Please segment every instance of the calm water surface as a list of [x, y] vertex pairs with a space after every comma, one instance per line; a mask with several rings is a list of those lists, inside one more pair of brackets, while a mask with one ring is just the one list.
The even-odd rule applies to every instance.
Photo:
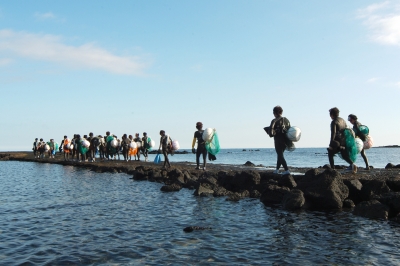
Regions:
[[[193, 191], [184, 189], [175, 193], [163, 193], [159, 191], [162, 184], [132, 181], [126, 174], [96, 173], [68, 166], [21, 162], [0, 162], [0, 265], [211, 265], [249, 265], [284, 264], [387, 265], [399, 265], [400, 226], [390, 222], [370, 220], [354, 216], [348, 212], [331, 213], [317, 212], [288, 212], [263, 206], [258, 200], [247, 199], [236, 203], [227, 201], [223, 198], [193, 197]], [[190, 225], [211, 226], [212, 230], [186, 233], [181, 229]]]

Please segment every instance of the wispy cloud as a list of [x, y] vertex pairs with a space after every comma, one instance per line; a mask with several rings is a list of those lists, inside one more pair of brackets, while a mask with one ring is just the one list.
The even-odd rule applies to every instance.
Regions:
[[63, 64], [73, 68], [85, 68], [100, 69], [112, 73], [128, 75], [142, 75], [144, 69], [150, 64], [142, 61], [138, 56], [119, 56], [97, 46], [93, 43], [86, 43], [79, 46], [74, 46], [65, 44], [60, 36], [41, 34], [35, 34], [23, 32], [17, 32], [10, 30], [0, 30], [0, 52], [6, 52], [9, 57], [10, 53], [16, 56], [37, 60], [55, 62]]
[[369, 79], [368, 78], [367, 83], [373, 83], [377, 81], [378, 80], [380, 79], [376, 77], [374, 77]]
[[52, 12], [42, 13], [36, 12], [34, 15], [36, 18], [40, 20], [55, 19], [56, 17]]
[[8, 58], [0, 58], [0, 66], [5, 66], [10, 64], [10, 62], [11, 64], [13, 60]]
[[382, 44], [389, 45], [400, 45], [400, 1], [387, 1], [380, 3], [374, 4], [362, 9], [358, 10], [358, 18], [363, 20], [365, 25], [369, 28], [370, 32], [370, 38], [374, 41]]

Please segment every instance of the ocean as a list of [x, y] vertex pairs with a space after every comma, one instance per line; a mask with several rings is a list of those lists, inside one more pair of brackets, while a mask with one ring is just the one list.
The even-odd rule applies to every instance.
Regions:
[[[276, 153], [274, 149], [270, 148], [259, 149], [255, 148], [249, 149], [222, 149], [220, 153], [217, 156], [217, 160], [210, 163], [225, 164], [229, 164], [242, 165], [249, 161], [259, 166], [270, 168], [274, 168], [276, 163]], [[289, 167], [317, 167], [329, 164], [327, 152], [326, 148], [298, 148], [292, 152], [285, 152], [284, 155]], [[388, 164], [386, 163], [400, 164], [400, 148], [373, 148], [366, 151], [367, 156], [370, 164], [376, 168], [383, 168]], [[191, 150], [187, 149], [188, 154], [177, 154], [173, 156], [169, 156], [170, 162], [195, 162], [195, 155], [191, 153]], [[361, 155], [357, 156], [356, 164], [362, 167], [366, 167]], [[335, 165], [346, 165], [347, 163], [336, 155], [335, 158]], [[149, 159], [154, 161], [155, 155], [150, 155]]]
[[[193, 196], [193, 190], [183, 189], [179, 192], [164, 193], [159, 190], [163, 184], [133, 181], [128, 174], [95, 173], [86, 169], [69, 166], [31, 162], [1, 161], [0, 166], [0, 265], [289, 265], [399, 265], [400, 225], [389, 221], [377, 221], [355, 216], [350, 211], [332, 212], [314, 212], [309, 211], [289, 212], [278, 208], [266, 207], [258, 199], [245, 199], [238, 202], [227, 201], [223, 198]], [[265, 150], [255, 152], [232, 150], [221, 153], [219, 160], [229, 163], [251, 161], [269, 165], [268, 158], [274, 156]], [[291, 165], [300, 165], [301, 148], [286, 157]], [[315, 154], [316, 163], [311, 159], [306, 159], [302, 165], [325, 164], [326, 157]], [[213, 229], [186, 233], [182, 229], [188, 226], [205, 226]], [[379, 164], [371, 163], [381, 166], [388, 160], [382, 159]], [[174, 159], [182, 158], [187, 155], [175, 155]], [[371, 159], [375, 158], [372, 149], [369, 153]], [[187, 157], [193, 161], [193, 154]], [[389, 153], [395, 150], [385, 149]]]

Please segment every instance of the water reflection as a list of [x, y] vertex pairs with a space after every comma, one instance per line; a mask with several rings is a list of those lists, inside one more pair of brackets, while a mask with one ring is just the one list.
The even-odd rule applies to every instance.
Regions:
[[[79, 265], [94, 264], [185, 264], [208, 265], [212, 263], [225, 265], [306, 264], [396, 264], [400, 258], [397, 252], [400, 242], [398, 225], [388, 222], [378, 222], [356, 217], [347, 212], [332, 213], [318, 212], [287, 212], [277, 208], [265, 207], [258, 200], [248, 199], [237, 202], [226, 201], [225, 198], [194, 197], [192, 190], [182, 190], [176, 193], [163, 193], [159, 191], [161, 184], [148, 182], [134, 182], [125, 174], [96, 173], [67, 166], [44, 164], [12, 162], [0, 162], [0, 226], [1, 230], [0, 257], [3, 265], [26, 264], [75, 264]], [[185, 234], [182, 228], [193, 225], [211, 227], [213, 229]]]

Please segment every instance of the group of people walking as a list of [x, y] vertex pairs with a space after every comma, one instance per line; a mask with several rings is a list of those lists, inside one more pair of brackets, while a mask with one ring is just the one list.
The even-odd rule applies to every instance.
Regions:
[[[135, 160], [140, 161], [141, 153], [144, 157], [144, 161], [148, 161], [148, 153], [154, 146], [154, 141], [144, 132], [141, 138], [137, 132], [135, 136], [124, 134], [121, 139], [107, 131], [104, 137], [100, 135], [96, 136], [92, 133], [82, 136], [76, 134], [70, 139], [65, 135], [59, 147], [52, 138], [47, 144], [41, 138], [39, 142], [36, 137], [33, 148], [35, 158], [43, 158], [47, 152], [49, 157], [53, 158], [57, 149], [64, 154], [64, 160], [90, 161], [94, 162], [98, 153], [101, 160], [120, 159], [121, 152], [125, 161], [131, 161], [133, 156]], [[329, 147], [327, 148], [330, 167], [335, 170], [334, 159], [334, 155], [338, 154], [350, 165], [345, 171], [357, 172], [358, 168], [351, 156], [350, 148], [346, 141], [349, 133], [347, 125], [345, 120], [339, 116], [339, 109], [335, 107], [328, 110], [331, 118], [330, 130], [331, 130]], [[274, 118], [266, 129], [269, 136], [274, 138], [274, 144], [277, 157], [276, 169], [274, 173], [278, 174], [281, 167], [285, 168], [284, 169], [283, 175], [290, 173], [284, 154], [284, 150], [294, 150], [293, 142], [288, 138], [286, 134], [291, 126], [290, 122], [287, 118], [282, 116], [284, 110], [279, 106], [275, 106], [273, 109]], [[204, 131], [202, 122], [197, 122], [192, 144], [192, 151], [196, 156], [196, 169], [200, 169], [200, 157], [203, 158], [202, 170], [206, 170], [207, 154], [211, 155], [206, 148], [206, 142], [203, 135]], [[158, 151], [164, 155], [164, 163], [163, 168], [171, 167], [167, 154], [173, 154], [174, 150], [171, 137], [162, 130], [160, 132], [160, 143]], [[359, 138], [364, 142], [367, 136], [359, 129], [362, 125], [355, 114], [350, 114], [347, 119], [353, 126], [351, 133], [353, 138]], [[370, 170], [368, 159], [363, 148], [360, 153], [366, 165], [365, 169]], [[197, 150], [194, 148], [197, 142]]]
[[[339, 109], [335, 107], [329, 110], [329, 114], [331, 118], [330, 131], [331, 130], [329, 147], [327, 148], [330, 167], [335, 170], [334, 155], [339, 153], [341, 156], [350, 166], [345, 170], [353, 173], [357, 173], [358, 167], [350, 157], [350, 148], [347, 144], [345, 130], [348, 129], [346, 122], [343, 118], [339, 117]], [[282, 165], [285, 171], [281, 174], [290, 174], [284, 155], [284, 150], [290, 150], [293, 143], [285, 136], [290, 126], [290, 122], [287, 118], [282, 116], [284, 110], [279, 106], [273, 107], [273, 114], [275, 117], [271, 122], [268, 133], [270, 137], [274, 137], [274, 144], [277, 155], [277, 161], [275, 173], [279, 173], [280, 168]], [[351, 133], [353, 138], [359, 138], [363, 141], [366, 141], [366, 135], [359, 129], [362, 125], [358, 120], [357, 116], [351, 113], [348, 117], [348, 121], [353, 125]], [[360, 153], [366, 165], [365, 169], [370, 170], [368, 159], [365, 153], [365, 149], [363, 147]]]

